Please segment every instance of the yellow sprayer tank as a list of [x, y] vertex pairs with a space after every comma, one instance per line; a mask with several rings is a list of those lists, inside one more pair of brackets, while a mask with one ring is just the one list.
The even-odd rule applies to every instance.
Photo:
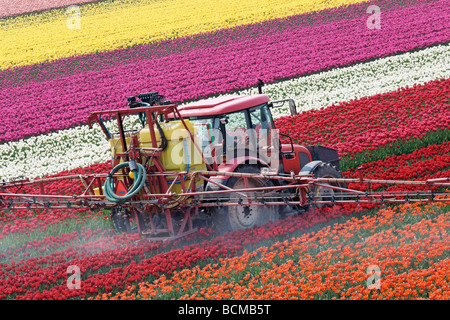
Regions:
[[[120, 136], [119, 134], [115, 135], [111, 135], [111, 138], [109, 139], [112, 158], [114, 159], [116, 154], [119, 153], [123, 153], [122, 145], [121, 141]], [[140, 131], [136, 130], [133, 130], [133, 132], [124, 132], [127, 148], [129, 148], [131, 143], [131, 135], [136, 134]], [[121, 159], [120, 162], [123, 162], [123, 159]]]
[[[164, 123], [160, 123], [161, 128], [167, 140], [167, 146], [163, 151], [160, 158], [162, 164], [166, 171], [191, 173], [197, 171], [202, 171], [206, 170], [206, 165], [203, 159], [201, 152], [197, 149], [188, 132], [181, 121], [171, 121]], [[140, 148], [152, 148], [152, 141], [148, 125], [139, 132]], [[184, 121], [189, 130], [193, 135], [198, 146], [200, 146], [196, 138], [196, 127], [186, 119]], [[171, 191], [175, 193], [182, 193], [182, 188], [179, 179], [172, 188]], [[203, 190], [203, 181], [200, 177], [195, 180], [197, 192]], [[157, 146], [161, 146], [161, 137], [157, 128], [155, 126], [154, 130], [157, 144]], [[176, 175], [168, 176], [167, 180], [170, 186]], [[186, 178], [185, 183], [186, 189], [192, 181]]]
[[[109, 139], [112, 158], [112, 159], [116, 158], [116, 154], [119, 153], [123, 153], [122, 145], [119, 133], [115, 135], [111, 135], [111, 138]], [[125, 132], [125, 139], [127, 147], [129, 147], [131, 143], [131, 138], [132, 134], [131, 132]], [[95, 188], [94, 189], [94, 194], [96, 195], [100, 195], [100, 191], [98, 187], [97, 187]], [[137, 134], [139, 132], [135, 129], [132, 133]], [[120, 163], [124, 162], [122, 158], [120, 158], [120, 162], [118, 163]], [[102, 186], [102, 193], [104, 193], [104, 190]], [[118, 179], [122, 180], [124, 179], [120, 178]]]

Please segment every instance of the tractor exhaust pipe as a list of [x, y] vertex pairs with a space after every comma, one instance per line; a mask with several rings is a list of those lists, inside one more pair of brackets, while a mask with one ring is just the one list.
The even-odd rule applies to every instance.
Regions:
[[258, 79], [258, 85], [257, 83], [258, 89], [258, 93], [261, 94], [262, 94], [262, 87], [264, 84], [264, 82], [260, 79]]

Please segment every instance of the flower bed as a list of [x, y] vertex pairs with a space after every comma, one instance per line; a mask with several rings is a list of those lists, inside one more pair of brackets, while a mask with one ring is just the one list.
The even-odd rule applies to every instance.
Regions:
[[100, 0], [45, 0], [26, 2], [18, 1], [12, 2], [8, 0], [0, 0], [0, 7], [2, 10], [0, 13], [0, 18], [24, 14], [28, 13], [35, 12], [68, 6], [76, 4], [79, 5], [79, 4], [95, 2]]
[[[158, 91], [176, 103], [228, 93], [254, 91], [255, 79], [262, 78], [267, 84], [264, 88], [274, 99], [295, 97], [301, 112], [297, 117], [279, 117], [276, 121], [279, 128], [302, 144], [320, 144], [340, 149], [344, 177], [357, 177], [356, 167], [363, 164], [363, 175], [368, 178], [416, 180], [450, 176], [448, 46], [448, 3], [442, 0], [381, 0], [376, 3], [382, 10], [382, 30], [367, 28], [367, 2], [345, 0], [288, 2], [230, 1], [219, 4], [205, 0], [189, 1], [108, 0], [82, 5], [82, 30], [67, 30], [65, 8], [1, 19], [2, 46], [0, 52], [0, 104], [0, 179], [9, 179], [23, 175], [33, 178], [110, 172], [109, 147], [98, 127], [89, 132], [83, 125], [90, 111], [123, 107], [127, 96], [146, 91]], [[108, 211], [86, 209], [0, 210], [0, 299], [418, 299], [449, 299], [448, 277], [450, 214], [448, 203], [381, 205], [355, 203], [312, 210], [261, 226], [216, 236], [212, 230], [204, 229], [172, 242], [146, 242], [135, 234], [114, 234]], [[47, 191], [70, 195], [82, 191], [82, 182], [59, 180], [45, 187]], [[81, 271], [81, 288], [72, 290], [68, 284], [70, 269], [75, 266]], [[381, 284], [377, 289], [370, 288], [372, 276], [369, 267], [379, 268]], [[39, 189], [16, 184], [15, 192], [42, 193]], [[349, 184], [351, 188], [364, 190], [364, 186]], [[317, 97], [309, 100], [306, 90]], [[50, 30], [53, 37], [42, 39]], [[150, 11], [159, 17], [151, 20]], [[352, 5], [330, 8], [340, 4]]]
[[[13, 87], [34, 82], [45, 81], [91, 71], [100, 71], [106, 68], [115, 67], [119, 65], [139, 63], [144, 60], [165, 57], [175, 54], [185, 54], [200, 48], [216, 48], [218, 43], [222, 45], [228, 44], [251, 37], [256, 39], [262, 36], [300, 26], [304, 27], [322, 25], [327, 23], [336, 22], [357, 16], [364, 17], [367, 13], [367, 2], [353, 4], [343, 7], [336, 7], [318, 11], [292, 15], [277, 19], [271, 19], [263, 21], [205, 33], [193, 34], [189, 36], [115, 50], [83, 55], [75, 55], [67, 58], [9, 69], [1, 71], [0, 88]], [[381, 0], [377, 2], [383, 12], [397, 10], [401, 7], [407, 7], [419, 4], [430, 3], [438, 0], [410, 0], [406, 2], [401, 0]]]
[[[266, 82], [298, 76], [407, 51], [450, 41], [448, 29], [440, 22], [446, 13], [439, 1], [387, 12], [384, 16], [386, 26], [381, 33], [368, 29], [360, 16], [327, 25], [326, 32], [321, 25], [310, 27], [293, 27], [280, 33], [275, 30], [270, 34], [261, 36], [256, 39], [250, 37], [212, 48], [200, 48], [181, 55], [174, 54], [169, 56], [110, 68], [96, 72], [89, 72], [49, 81], [30, 84], [2, 90], [2, 98], [0, 102], [0, 115], [4, 120], [4, 125], [0, 130], [0, 142], [10, 141], [30, 136], [67, 128], [85, 122], [90, 111], [120, 108], [124, 106], [124, 98], [131, 94], [149, 91], [158, 91], [173, 102], [178, 102], [202, 98], [214, 94], [229, 92], [253, 86], [262, 73]], [[10, 103], [18, 97], [22, 97], [20, 110]], [[377, 47], [372, 47], [372, 43], [377, 43]], [[298, 50], [292, 51], [292, 46]]]
[[[125, 288], [127, 284], [135, 284], [145, 279], [152, 278], [156, 279], [162, 275], [169, 275], [179, 268], [184, 268], [211, 259], [217, 259], [242, 253], [244, 246], [252, 246], [276, 237], [284, 237], [290, 232], [301, 230], [310, 226], [341, 216], [340, 212], [329, 210], [320, 215], [310, 213], [302, 218], [285, 220], [276, 224], [268, 224], [255, 229], [249, 229], [178, 248], [174, 247], [177, 243], [165, 244], [155, 243], [148, 245], [130, 246], [130, 245], [86, 255], [86, 250], [75, 250], [71, 247], [61, 251], [56, 251], [43, 257], [29, 259], [17, 263], [3, 264], [0, 275], [3, 298], [7, 296], [17, 299], [63, 299], [73, 297], [87, 298], [93, 294], [101, 292], [107, 293]], [[77, 265], [81, 270], [83, 275], [82, 279], [83, 287], [79, 290], [69, 289], [64, 281], [67, 277], [66, 269], [72, 265]], [[207, 231], [190, 237], [206, 237], [210, 235]], [[162, 248], [163, 252], [159, 253]]]
[[[80, 29], [71, 29], [66, 26], [75, 13], [67, 14], [66, 8], [56, 9], [46, 12], [5, 19], [2, 28], [2, 49], [7, 49], [8, 55], [1, 55], [0, 70], [16, 66], [33, 64], [71, 56], [105, 51], [123, 48], [217, 30], [255, 22], [284, 17], [290, 15], [319, 10], [342, 5], [362, 2], [362, 0], [344, 0], [320, 1], [306, 0], [301, 3], [295, 2], [281, 2], [277, 0], [270, 0], [263, 3], [256, 0], [239, 1], [231, 0], [226, 3], [221, 1], [185, 0], [154, 2], [149, 0], [132, 1], [128, 0], [114, 1], [108, 0], [80, 6]], [[31, 23], [34, 28], [27, 28]]]
[[[408, 154], [396, 155], [389, 156], [385, 159], [363, 164], [360, 173], [367, 179], [407, 180], [424, 181], [429, 179], [444, 178], [450, 177], [450, 142], [447, 141], [441, 144], [431, 145]], [[416, 186], [412, 185], [396, 186], [391, 186], [387, 187], [382, 185], [374, 184], [373, 189], [383, 188], [387, 191], [404, 190], [427, 190], [428, 186]], [[342, 174], [347, 178], [357, 178], [359, 175], [359, 170], [352, 168]], [[347, 185], [350, 188], [364, 191], [367, 189], [367, 185], [352, 184]]]
[[[114, 236], [94, 223], [94, 219], [102, 219], [101, 215], [85, 215], [78, 227], [78, 231], [66, 232], [14, 244], [10, 242], [9, 252], [0, 257], [13, 262], [2, 264], [0, 276], [4, 294], [14, 299], [115, 298], [239, 298], [337, 298], [361, 298], [370, 293], [364, 289], [364, 270], [374, 260], [358, 259], [359, 264], [318, 262], [327, 254], [337, 256], [340, 251], [345, 254], [336, 262], [362, 256], [387, 239], [386, 235], [400, 233], [406, 240], [395, 239], [395, 245], [410, 241], [414, 235], [403, 233], [409, 228], [431, 237], [431, 230], [442, 228], [437, 222], [447, 224], [450, 217], [446, 205], [429, 206], [424, 208], [408, 204], [396, 209], [386, 209], [367, 215], [362, 206], [349, 205], [317, 210], [252, 229], [238, 231], [208, 240], [211, 231], [205, 230], [186, 241], [204, 240], [200, 243], [188, 244], [181, 242], [167, 244], [155, 243], [151, 245], [130, 246], [137, 238], [133, 236]], [[37, 227], [45, 227], [51, 231], [58, 224], [57, 213], [51, 210], [41, 213], [51, 223], [37, 224], [33, 214], [24, 210], [22, 215], [5, 217], [2, 222], [5, 240], [14, 239], [16, 235], [39, 233]], [[401, 161], [396, 157], [384, 160], [386, 165], [394, 160], [397, 164], [397, 179], [409, 178], [407, 167], [411, 164], [423, 162], [422, 157], [427, 156], [431, 159], [448, 154], [449, 145], [445, 144], [437, 146], [432, 146], [403, 157]], [[323, 265], [324, 270], [348, 269], [346, 277], [353, 280], [352, 285], [336, 277], [318, 287], [311, 285], [321, 277], [310, 277], [302, 280], [310, 265], [305, 265], [304, 257], [314, 257], [316, 266]], [[427, 245], [431, 252], [429, 257], [423, 256], [419, 262], [442, 257], [441, 247], [449, 244], [433, 237], [431, 242], [418, 242], [396, 247], [403, 253], [389, 262], [401, 266], [408, 257], [407, 253], [416, 251], [419, 245]], [[83, 290], [68, 289], [64, 281], [67, 277], [66, 270], [71, 264], [81, 267]], [[386, 268], [381, 270], [390, 284], [383, 294], [369, 297], [390, 298], [397, 283], [397, 269]], [[441, 297], [431, 286], [419, 289], [420, 296]], [[422, 281], [427, 268], [414, 268], [411, 272]], [[376, 257], [381, 265], [386, 265], [388, 248]], [[64, 215], [62, 221], [77, 220], [76, 212]], [[288, 244], [271, 246], [277, 241], [291, 238]], [[295, 270], [290, 267], [295, 258], [300, 260]], [[286, 284], [293, 277], [298, 280], [288, 288]], [[85, 172], [102, 170], [94, 166], [87, 168]], [[384, 166], [379, 161], [366, 167]], [[362, 241], [370, 247], [366, 251], [362, 250]], [[297, 252], [306, 242], [306, 251]], [[186, 271], [195, 276], [183, 278]], [[15, 229], [11, 230], [10, 221], [14, 221]], [[180, 277], [195, 283], [179, 281]], [[317, 232], [307, 231], [316, 226]], [[235, 295], [231, 294], [230, 288], [235, 288]], [[273, 279], [275, 273], [282, 277]], [[404, 230], [397, 227], [404, 224]]]
[[[400, 87], [411, 87], [415, 84], [422, 84], [437, 78], [450, 78], [450, 48], [448, 44], [429, 48], [415, 52], [380, 59], [346, 68], [341, 68], [295, 79], [283, 81], [277, 83], [264, 86], [264, 91], [272, 100], [292, 98], [296, 101], [298, 112], [325, 107], [341, 102], [345, 102], [397, 90]], [[31, 178], [60, 172], [78, 167], [84, 167], [94, 163], [105, 162], [110, 159], [109, 143], [98, 125], [94, 124], [92, 129], [85, 125], [43, 135], [34, 136], [27, 139], [0, 144], [0, 176], [6, 179], [22, 176]], [[272, 109], [272, 113], [276, 118], [289, 111], [282, 109]], [[240, 90], [237, 94], [256, 94], [256, 89]], [[104, 121], [111, 132], [112, 129], [109, 121]], [[131, 124], [125, 122], [125, 127]], [[51, 162], [48, 155], [51, 154]]]
[[[423, 85], [415, 85], [410, 88], [402, 88], [395, 92], [387, 93], [359, 99], [359, 100], [342, 103], [318, 110], [312, 110], [304, 112], [296, 116], [281, 117], [276, 120], [276, 125], [282, 133], [289, 134], [297, 143], [307, 145], [322, 145], [339, 149], [341, 157], [345, 157], [344, 168], [355, 167], [360, 164], [383, 158], [391, 154], [408, 153], [419, 147], [448, 140], [448, 131], [450, 120], [449, 106], [450, 86], [450, 79], [443, 79], [429, 82]], [[441, 115], [437, 119], [436, 114]]]
[[[97, 299], [275, 299], [414, 299], [422, 298], [431, 299], [448, 299], [450, 295], [450, 288], [448, 284], [450, 239], [448, 233], [450, 226], [450, 213], [447, 205], [441, 204], [425, 206], [406, 204], [393, 209], [382, 209], [375, 215], [349, 219], [345, 222], [332, 225], [315, 232], [310, 232], [262, 247], [250, 252], [246, 251], [237, 256], [221, 258], [206, 265], [183, 269], [168, 276], [163, 276], [152, 282], [143, 282], [136, 286], [131, 286], [115, 295], [105, 294], [97, 295]], [[378, 282], [374, 280], [372, 272], [368, 268], [379, 271]]]

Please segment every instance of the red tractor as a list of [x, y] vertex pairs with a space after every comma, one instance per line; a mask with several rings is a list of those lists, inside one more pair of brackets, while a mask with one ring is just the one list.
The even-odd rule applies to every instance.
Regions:
[[[166, 231], [174, 237], [176, 226], [193, 230], [191, 226], [187, 227], [182, 223], [194, 219], [213, 227], [220, 233], [261, 225], [288, 215], [304, 211], [309, 205], [305, 203], [305, 193], [300, 200], [300, 192], [293, 184], [292, 177], [299, 174], [322, 178], [342, 179], [339, 169], [339, 156], [336, 150], [320, 146], [303, 146], [294, 144], [290, 136], [278, 133], [270, 110], [288, 104], [291, 114], [297, 114], [294, 100], [270, 102], [269, 97], [263, 93], [247, 96], [234, 96], [208, 99], [176, 107], [172, 105], [155, 91], [128, 98], [129, 108], [116, 113], [119, 131], [114, 135], [110, 134], [101, 120], [101, 115], [112, 111], [93, 113], [88, 121], [98, 121], [111, 143], [115, 167], [119, 167], [124, 158], [134, 154], [133, 160], [146, 166], [141, 171], [151, 174], [155, 180], [146, 176], [147, 182], [141, 182], [147, 194], [168, 194], [169, 190], [179, 195], [179, 200], [160, 199], [153, 214], [145, 214], [145, 210], [134, 212], [138, 222], [134, 230], [146, 230], [150, 224], [153, 235]], [[342, 182], [325, 182], [312, 188], [310, 192], [315, 200], [327, 202], [342, 198], [337, 196], [346, 185]], [[111, 218], [119, 231], [129, 231], [133, 229], [130, 223], [131, 211], [126, 208], [113, 208]], [[138, 113], [141, 129], [123, 129], [122, 116]], [[124, 193], [130, 194], [130, 185], [137, 185], [125, 177], [122, 186]], [[119, 187], [112, 183], [109, 200], [118, 202], [113, 191]], [[197, 174], [196, 178], [181, 177], [180, 174]], [[280, 135], [288, 140], [288, 144], [281, 144]], [[186, 212], [195, 207], [195, 215]], [[137, 171], [134, 164], [128, 171]], [[258, 197], [264, 197], [264, 202], [257, 201]], [[243, 190], [253, 190], [251, 195]], [[111, 185], [107, 179], [105, 186]], [[328, 188], [332, 185], [338, 189]], [[188, 197], [192, 202], [186, 203]]]
[[[292, 115], [297, 114], [294, 100], [271, 101], [260, 90], [259, 94], [208, 99], [178, 107], [154, 92], [128, 97], [128, 108], [92, 112], [88, 119], [88, 124], [97, 123], [105, 134], [110, 144], [113, 170], [109, 173], [61, 176], [30, 180], [24, 179], [0, 183], [0, 209], [40, 209], [89, 208], [93, 210], [107, 209], [118, 232], [137, 232], [149, 240], [172, 240], [197, 231], [199, 226], [213, 227], [220, 233], [264, 224], [292, 214], [300, 213], [310, 207], [347, 203], [393, 203], [402, 202], [449, 201], [446, 192], [436, 193], [439, 188], [450, 186], [450, 179], [444, 178], [421, 181], [374, 180], [362, 178], [344, 179], [339, 171], [339, 156], [336, 150], [320, 146], [303, 146], [294, 144], [290, 135], [278, 134], [270, 110], [287, 104]], [[425, 190], [386, 192], [372, 192], [372, 184], [419, 185]], [[347, 189], [346, 183], [366, 184], [365, 191]], [[50, 185], [61, 180], [66, 180], [67, 190], [61, 190]], [[105, 123], [105, 117], [116, 120], [116, 127]]]
[[[289, 176], [301, 173], [312, 175], [317, 178], [342, 178], [339, 168], [339, 158], [337, 150], [321, 146], [303, 146], [294, 144], [290, 136], [278, 133], [272, 116], [271, 109], [281, 107], [288, 103], [291, 115], [297, 115], [295, 103], [292, 99], [270, 102], [268, 95], [262, 94], [247, 96], [234, 96], [204, 100], [178, 107], [181, 116], [197, 126], [205, 128], [211, 128], [213, 133], [203, 130], [203, 134], [207, 134], [212, 137], [212, 143], [207, 139], [202, 139], [203, 143], [202, 148], [209, 164], [217, 163], [216, 171], [227, 173], [273, 174], [279, 176]], [[239, 206], [217, 206], [209, 209], [207, 213], [211, 217], [215, 227], [223, 231], [232, 231], [241, 228], [248, 228], [266, 223], [270, 220], [274, 221], [286, 215], [303, 211], [309, 206], [289, 205], [289, 200], [296, 200], [295, 191], [286, 189], [276, 196], [288, 199], [285, 206], [267, 206], [247, 205], [243, 203]], [[233, 189], [243, 189], [288, 184], [288, 180], [271, 179], [254, 177], [246, 179], [236, 176], [223, 175], [212, 177], [204, 188], [208, 191], [224, 190], [224, 186]], [[336, 193], [342, 193], [326, 186], [319, 186], [310, 191], [316, 199], [330, 200]], [[344, 188], [346, 184], [336, 181], [335, 185]], [[280, 136], [291, 143], [281, 144]], [[220, 202], [228, 201], [229, 193]]]

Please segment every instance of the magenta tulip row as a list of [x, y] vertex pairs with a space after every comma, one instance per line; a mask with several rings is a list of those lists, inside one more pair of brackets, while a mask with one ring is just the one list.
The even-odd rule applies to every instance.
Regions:
[[367, 14], [323, 25], [291, 27], [281, 32], [274, 30], [265, 35], [255, 38], [250, 35], [223, 45], [195, 49], [183, 54], [173, 54], [154, 59], [107, 68], [100, 71], [87, 72], [43, 82], [39, 82], [11, 88], [5, 88], [0, 94], [0, 118], [2, 122], [0, 129], [0, 142], [9, 141], [85, 123], [90, 111], [124, 107], [125, 97], [147, 91], [158, 91], [174, 102], [186, 101], [250, 87], [260, 78], [267, 82], [294, 77], [412, 50], [450, 41], [450, 27], [447, 22], [450, 10], [445, 1], [437, 1], [385, 12], [382, 16], [381, 29], [369, 29], [366, 24]]
[[[331, 23], [339, 23], [343, 20], [367, 16], [367, 2], [323, 10], [255, 23], [199, 34], [138, 46], [93, 54], [74, 56], [40, 64], [18, 67], [11, 69], [0, 71], [0, 88], [20, 86], [29, 83], [49, 80], [78, 74], [89, 71], [98, 71], [124, 64], [139, 63], [151, 59], [165, 57], [175, 54], [187, 53], [199, 48], [214, 48], [218, 45], [223, 46], [248, 38], [258, 38], [262, 36], [300, 27], [322, 26]], [[370, 3], [379, 6], [383, 14], [410, 6], [435, 2], [441, 0], [378, 0]]]

